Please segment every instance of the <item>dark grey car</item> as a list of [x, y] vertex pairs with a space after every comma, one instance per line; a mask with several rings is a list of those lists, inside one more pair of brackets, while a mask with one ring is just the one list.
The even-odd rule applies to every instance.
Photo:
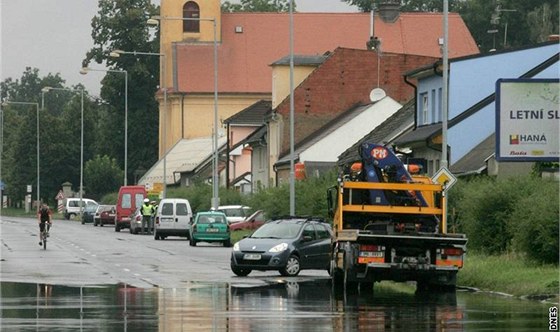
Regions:
[[81, 223], [83, 224], [88, 223], [93, 223], [94, 219], [94, 216], [98, 206], [98, 204], [88, 204], [83, 210], [83, 214]]
[[250, 236], [241, 240], [234, 245], [231, 257], [231, 269], [237, 276], [246, 276], [253, 270], [278, 270], [283, 276], [297, 276], [302, 269], [323, 269], [328, 271], [332, 241], [332, 231], [330, 225], [320, 219], [297, 217], [290, 217], [268, 221]]

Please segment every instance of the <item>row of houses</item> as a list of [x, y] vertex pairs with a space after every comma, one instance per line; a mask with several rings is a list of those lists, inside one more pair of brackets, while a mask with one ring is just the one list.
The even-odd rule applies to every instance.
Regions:
[[[417, 160], [423, 160], [429, 175], [439, 170], [441, 155], [442, 111], [441, 38], [443, 32], [441, 13], [402, 13], [390, 2], [377, 13], [294, 13], [294, 91], [290, 90], [289, 19], [287, 13], [220, 13], [218, 1], [193, 1], [163, 0], [161, 6], [162, 16], [189, 16], [194, 8], [199, 8], [198, 17], [215, 17], [220, 32], [216, 40], [201, 20], [198, 29], [170, 21], [161, 27], [161, 50], [169, 53], [167, 68], [169, 108], [160, 104], [160, 133], [167, 133], [168, 146], [160, 145], [160, 160], [139, 180], [140, 185], [166, 181], [168, 186], [187, 186], [197, 180], [210, 181], [213, 170], [213, 139], [218, 136], [219, 174], [220, 184], [246, 192], [288, 181], [292, 156], [290, 152], [290, 112], [292, 95], [294, 114], [294, 161], [311, 176], [358, 159], [356, 146], [366, 139], [395, 145]], [[454, 174], [496, 173], [498, 163], [493, 162], [495, 121], [495, 82], [501, 78], [558, 78], [559, 43], [557, 39], [539, 45], [500, 52], [480, 53], [471, 35], [458, 14], [449, 14], [449, 112], [448, 147], [451, 170]], [[213, 133], [213, 111], [218, 108], [220, 123], [218, 133]], [[213, 48], [217, 44], [217, 69], [213, 65]], [[168, 175], [163, 179], [163, 160], [165, 156]], [[516, 162], [514, 169], [531, 167]], [[216, 82], [218, 87], [218, 105], [214, 96]], [[498, 168], [505, 173], [505, 163]]]

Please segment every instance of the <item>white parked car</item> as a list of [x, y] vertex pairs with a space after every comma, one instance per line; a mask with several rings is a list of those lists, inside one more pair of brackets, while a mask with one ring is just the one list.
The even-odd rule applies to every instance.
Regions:
[[222, 212], [225, 214], [229, 224], [231, 224], [243, 221], [249, 216], [251, 215], [251, 208], [247, 206], [237, 205], [226, 205], [224, 206], [219, 206], [217, 210]]
[[[63, 214], [65, 219], [75, 219], [80, 213], [80, 198], [67, 198], [66, 201], [65, 206], [63, 210]], [[81, 199], [82, 203], [82, 213], [84, 209], [85, 211], [85, 207], [91, 205], [98, 205], [98, 203], [91, 199], [83, 198]]]

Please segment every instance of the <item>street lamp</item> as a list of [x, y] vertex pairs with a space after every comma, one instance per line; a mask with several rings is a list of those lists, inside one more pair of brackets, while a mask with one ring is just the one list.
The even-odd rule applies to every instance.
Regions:
[[80, 209], [80, 220], [83, 220], [83, 166], [84, 144], [84, 88], [78, 89], [47, 87], [42, 88], [41, 93], [42, 91], [42, 107], [44, 110], [44, 94], [52, 90], [69, 91], [74, 91], [72, 92], [80, 91], [81, 97], [81, 123], [80, 158], [80, 183], [79, 187]]
[[166, 198], [167, 185], [166, 172], [166, 157], [167, 153], [166, 140], [166, 131], [167, 123], [166, 125], [167, 102], [167, 93], [166, 70], [166, 58], [165, 54], [161, 53], [142, 52], [132, 51], [114, 50], [108, 54], [112, 57], [117, 58], [124, 54], [140, 55], [153, 56], [158, 56], [163, 59], [162, 71], [163, 71], [162, 77], [163, 81], [164, 105], [164, 109], [162, 118], [163, 126], [162, 134], [163, 156], [163, 191], [162, 198]]
[[89, 72], [92, 71], [107, 72], [124, 73], [125, 77], [125, 113], [124, 148], [124, 186], [128, 185], [127, 184], [127, 161], [128, 147], [127, 149], [128, 136], [127, 131], [128, 133], [128, 75], [126, 70], [122, 70], [108, 69], [109, 70], [101, 69], [95, 69], [87, 67], [83, 67], [80, 71], [80, 74], [85, 75]]
[[217, 23], [215, 18], [187, 18], [181, 17], [153, 16], [152, 18], [148, 19], [147, 24], [152, 25], [158, 25], [160, 20], [170, 20], [193, 21], [210, 21], [213, 25], [213, 36], [214, 58], [214, 106], [213, 147], [214, 154], [213, 155], [214, 162], [213, 163], [213, 173], [212, 177], [213, 195], [211, 204], [213, 209], [217, 209], [219, 205], [218, 169], [219, 165], [218, 154], [218, 82], [217, 37]]
[[295, 189], [294, 150], [295, 130], [294, 126], [295, 120], [294, 93], [294, 34], [293, 11], [293, 5], [294, 1], [290, 0], [289, 10], [290, 18], [290, 37], [289, 35], [290, 43], [289, 41], [290, 47], [290, 165], [289, 188], [290, 213], [291, 217], [295, 215]]
[[[9, 101], [5, 101], [4, 104], [25, 105], [36, 105], [36, 121], [37, 135], [36, 133], [37, 139], [37, 167], [37, 196], [36, 200], [38, 205], [40, 201], [40, 139], [39, 132], [40, 134], [39, 119], [39, 104], [34, 102], [25, 102]], [[2, 131], [3, 129], [3, 113], [2, 115]]]
[[4, 120], [4, 112], [2, 108], [2, 105], [0, 103], [0, 219], [2, 215], [3, 201], [3, 188], [2, 169], [3, 147], [3, 142]]

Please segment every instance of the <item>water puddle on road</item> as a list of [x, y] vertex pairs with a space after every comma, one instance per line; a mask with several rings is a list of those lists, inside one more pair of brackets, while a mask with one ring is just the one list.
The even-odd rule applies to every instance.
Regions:
[[307, 282], [283, 282], [257, 287], [219, 283], [208, 284], [192, 283], [183, 288], [169, 289], [159, 288], [147, 289], [133, 288], [123, 285], [92, 287], [81, 287], [40, 284], [12, 283], [1, 283], [1, 311], [0, 330], [5, 331], [271, 331], [408, 331], [416, 330], [429, 331], [507, 331], [548, 330], [548, 317], [550, 305], [539, 302], [464, 292], [437, 294], [417, 294], [376, 285], [373, 292], [349, 294], [333, 291], [328, 280]]

